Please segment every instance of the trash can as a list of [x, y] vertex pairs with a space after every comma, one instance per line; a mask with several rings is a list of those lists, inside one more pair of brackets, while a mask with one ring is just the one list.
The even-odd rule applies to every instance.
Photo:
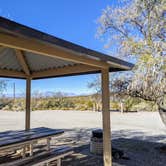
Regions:
[[94, 130], [93, 129], [91, 138], [90, 143], [90, 152], [94, 154], [101, 155], [103, 152], [103, 133], [102, 129], [96, 129], [98, 130]]
[[[90, 144], [90, 152], [97, 155], [102, 155], [103, 153], [103, 130], [101, 129], [96, 129], [98, 130], [93, 130], [92, 133]], [[122, 150], [115, 148], [112, 147], [112, 157], [115, 159], [119, 159], [123, 157], [124, 153]]]

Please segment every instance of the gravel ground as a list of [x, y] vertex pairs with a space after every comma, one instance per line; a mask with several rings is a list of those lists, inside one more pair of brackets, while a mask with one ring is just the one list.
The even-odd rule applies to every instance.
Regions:
[[[112, 142], [113, 146], [124, 150], [125, 154], [125, 158], [121, 159], [117, 161], [113, 161], [114, 166], [165, 166], [166, 160], [166, 152], [160, 152], [159, 147], [166, 145], [166, 128], [161, 122], [159, 114], [157, 112], [149, 113], [151, 112], [128, 113], [123, 114], [115, 112], [111, 112]], [[62, 111], [38, 111], [32, 112], [31, 125], [33, 127], [38, 127], [42, 126], [47, 127], [64, 129], [66, 134], [53, 140], [53, 145], [55, 142], [57, 146], [58, 145], [67, 144], [75, 148], [75, 153], [71, 156], [64, 159], [63, 164], [65, 166], [102, 166], [102, 157], [93, 155], [89, 153], [89, 140], [92, 130], [97, 128], [101, 128], [102, 124], [102, 117], [100, 112]], [[0, 118], [0, 131], [24, 129], [24, 112], [9, 112], [1, 111]]]

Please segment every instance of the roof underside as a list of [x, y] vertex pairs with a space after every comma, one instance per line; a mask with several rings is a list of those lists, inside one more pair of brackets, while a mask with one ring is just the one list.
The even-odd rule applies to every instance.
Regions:
[[[63, 67], [76, 65], [76, 63], [66, 61], [55, 58], [44, 56], [37, 54], [32, 53], [30, 52], [22, 51], [22, 52], [24, 56], [31, 73], [36, 72], [42, 71], [59, 68], [63, 68]], [[18, 71], [24, 72], [22, 67], [19, 62], [18, 58], [17, 58], [15, 49], [6, 47], [1, 47], [0, 50], [0, 68], [3, 69]]]
[[77, 75], [91, 73], [96, 73], [100, 72], [102, 68], [108, 67], [110, 71], [130, 70], [133, 66], [132, 64], [110, 56], [88, 49], [72, 43], [52, 36], [44, 33], [11, 21], [4, 18], [0, 17], [0, 76], [7, 77], [12, 77], [25, 78], [30, 75], [33, 79], [37, 79], [41, 78], [62, 76], [73, 75]]

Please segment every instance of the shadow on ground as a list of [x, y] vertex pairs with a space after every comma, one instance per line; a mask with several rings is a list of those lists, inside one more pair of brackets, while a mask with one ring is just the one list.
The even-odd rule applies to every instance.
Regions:
[[[74, 128], [74, 129], [67, 130], [69, 129], [63, 129], [65, 132], [62, 136], [55, 138], [55, 142], [58, 144], [68, 144], [77, 145], [89, 143], [91, 135], [92, 130], [96, 129], [97, 128], [85, 129], [87, 128], [82, 129], [78, 128]], [[127, 138], [132, 139], [145, 141], [150, 142], [166, 143], [166, 134], [158, 135], [153, 135], [149, 133], [143, 132], [139, 130], [114, 130], [116, 131], [112, 131], [112, 140], [115, 139], [123, 138]]]
[[[124, 151], [124, 157], [121, 159], [117, 160], [113, 160], [113, 166], [165, 166], [166, 164], [166, 135], [147, 135], [147, 133], [142, 132], [134, 130], [118, 130], [112, 132], [112, 146], [119, 149]], [[74, 151], [73, 155], [68, 156], [62, 160], [62, 166], [103, 166], [103, 161], [102, 156], [99, 156], [91, 154], [89, 150], [90, 149], [89, 145], [91, 134], [92, 129], [82, 129], [77, 128], [69, 130], [64, 129], [65, 133], [61, 136], [57, 137], [52, 140], [52, 147], [55, 147], [63, 145], [67, 145], [73, 147]], [[1, 160], [7, 161], [7, 156], [3, 156], [5, 157], [0, 157], [0, 161]], [[162, 152], [160, 147], [165, 147], [165, 148], [162, 148]]]
[[[159, 135], [153, 136], [147, 135], [143, 132], [136, 131], [132, 130], [119, 130], [121, 131], [116, 131], [112, 132], [112, 139], [113, 137], [112, 143], [113, 147], [118, 148], [124, 151], [125, 155], [126, 156], [122, 159], [117, 160], [113, 160], [113, 166], [164, 166], [166, 162], [166, 152], [161, 153], [160, 151], [160, 147], [165, 146], [166, 146], [166, 135]], [[56, 139], [55, 144], [60, 145], [65, 144], [73, 147], [74, 149], [74, 154], [64, 159], [62, 165], [65, 166], [103, 166], [103, 163], [102, 156], [98, 156], [94, 155], [89, 152], [89, 143], [92, 129], [81, 129], [75, 128], [77, 129], [70, 130], [66, 130], [64, 135]]]
[[112, 137], [113, 139], [122, 138], [128, 138], [142, 140], [153, 142], [161, 142], [166, 143], [166, 134], [162, 135], [153, 135], [145, 132], [134, 130], [116, 130], [118, 131], [113, 131], [112, 133]]

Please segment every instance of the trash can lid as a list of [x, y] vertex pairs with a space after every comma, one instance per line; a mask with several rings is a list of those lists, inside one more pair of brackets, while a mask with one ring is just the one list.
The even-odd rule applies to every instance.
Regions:
[[92, 137], [101, 138], [103, 137], [103, 130], [101, 129], [95, 129], [97, 130], [93, 130], [92, 133]]

